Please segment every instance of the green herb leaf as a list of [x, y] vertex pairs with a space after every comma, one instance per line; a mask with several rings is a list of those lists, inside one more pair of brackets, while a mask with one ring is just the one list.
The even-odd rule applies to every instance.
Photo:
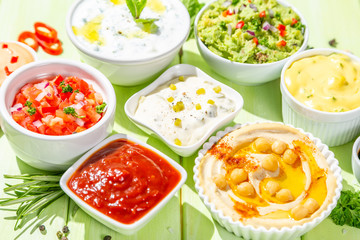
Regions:
[[62, 86], [62, 93], [67, 93], [68, 92], [72, 93], [73, 91], [73, 89], [69, 84], [65, 86]]
[[335, 224], [340, 225], [345, 225], [345, 224], [350, 226], [360, 228], [360, 192], [354, 192], [347, 190], [348, 191], [343, 191], [342, 190], [341, 195], [336, 207], [334, 209], [330, 215]]
[[134, 19], [138, 19], [139, 18], [142, 11], [146, 5], [147, 0], [126, 0], [126, 3]]
[[33, 102], [27, 101], [25, 102], [25, 106], [31, 107], [32, 103]]
[[104, 102], [100, 105], [96, 106], [96, 112], [99, 114], [103, 113], [107, 104]]
[[181, 0], [184, 5], [187, 9], [189, 13], [190, 17], [190, 23], [191, 23], [189, 36], [188, 39], [194, 38], [194, 23], [196, 16], [201, 9], [204, 5], [204, 3], [199, 3], [199, 1], [197, 0]]
[[72, 107], [65, 107], [63, 110], [63, 111], [65, 114], [69, 114], [77, 118], [83, 118], [86, 116], [78, 116], [78, 115], [74, 108]]
[[241, 1], [239, 0], [233, 0], [231, 4], [231, 5], [235, 5], [234, 6]]
[[135, 21], [140, 28], [144, 31], [150, 33], [156, 33], [158, 31], [158, 27], [155, 23], [158, 19], [151, 18], [149, 19], [135, 19]]
[[36, 113], [36, 108], [32, 107], [31, 106], [28, 110], [27, 108], [27, 111], [31, 117], [33, 115]]

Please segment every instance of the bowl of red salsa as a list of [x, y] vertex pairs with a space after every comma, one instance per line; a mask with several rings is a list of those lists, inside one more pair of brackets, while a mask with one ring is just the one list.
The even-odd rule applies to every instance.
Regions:
[[5, 80], [0, 91], [0, 112], [2, 119], [1, 126], [9, 142], [17, 156], [25, 162], [34, 167], [46, 170], [65, 170], [83, 154], [104, 139], [111, 133], [114, 121], [116, 99], [114, 89], [106, 77], [96, 69], [83, 63], [67, 60], [58, 59], [35, 62], [28, 64], [15, 71]]
[[176, 162], [164, 154], [152, 147], [133, 138], [123, 134], [116, 134], [106, 139], [84, 155], [72, 166], [65, 172], [60, 181], [60, 185], [64, 192], [71, 198], [86, 212], [91, 216], [110, 228], [124, 234], [132, 234], [142, 227], [169, 201], [185, 182], [187, 175], [186, 171]]

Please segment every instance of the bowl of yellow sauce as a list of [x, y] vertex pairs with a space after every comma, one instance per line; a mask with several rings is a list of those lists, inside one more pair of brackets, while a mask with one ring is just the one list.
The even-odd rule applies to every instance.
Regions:
[[332, 49], [312, 49], [304, 52], [290, 58], [282, 70], [280, 87], [282, 94], [282, 114], [284, 122], [304, 129], [311, 132], [329, 146], [336, 146], [344, 144], [350, 141], [360, 134], [360, 58], [343, 51]]

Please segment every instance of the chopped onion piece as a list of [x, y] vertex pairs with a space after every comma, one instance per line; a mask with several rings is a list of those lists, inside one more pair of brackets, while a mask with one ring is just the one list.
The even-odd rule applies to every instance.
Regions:
[[35, 121], [34, 120], [33, 125], [38, 128], [43, 125], [41, 121], [39, 120]]
[[47, 81], [43, 81], [43, 82], [36, 84], [33, 86], [40, 90], [42, 90], [46, 88], [48, 85], [49, 87], [49, 82]]
[[74, 109], [80, 109], [86, 104], [84, 102], [80, 101], [80, 102], [74, 105], [72, 105]]
[[54, 93], [54, 95], [58, 95], [58, 91], [55, 85], [53, 85]]
[[255, 37], [255, 32], [249, 30], [245, 31], [252, 36]]
[[258, 48], [264, 51], [265, 50], [268, 48], [264, 46], [259, 44], [260, 45], [257, 45]]
[[262, 28], [267, 31], [269, 30], [271, 25], [270, 25], [266, 20], [263, 24]]
[[247, 7], [245, 6], [247, 5], [243, 4], [241, 5], [239, 10], [241, 11]]
[[270, 26], [270, 30], [273, 32], [277, 32], [278, 31], [277, 28], [271, 25]]
[[77, 118], [76, 118], [75, 122], [81, 127], [83, 127], [85, 122], [81, 119]]
[[39, 94], [38, 95], [35, 99], [35, 100], [39, 102], [48, 94], [44, 91]]
[[12, 108], [11, 106], [10, 111], [11, 113], [16, 111], [20, 111], [23, 107], [24, 106], [20, 103], [15, 104]]
[[258, 11], [257, 7], [253, 4], [250, 4], [249, 7], [252, 8], [256, 13]]
[[78, 93], [75, 95], [75, 99], [79, 101], [80, 101], [84, 100], [84, 96], [85, 97], [83, 93], [79, 92], [81, 93]]
[[232, 1], [228, 0], [229, 1], [225, 1], [222, 5], [222, 7], [226, 7], [225, 8], [229, 7], [232, 3]]
[[234, 14], [238, 14], [239, 13], [239, 9], [240, 8], [236, 7], [234, 9]]
[[232, 29], [231, 24], [228, 24], [227, 26], [228, 34], [231, 38], [232, 33]]

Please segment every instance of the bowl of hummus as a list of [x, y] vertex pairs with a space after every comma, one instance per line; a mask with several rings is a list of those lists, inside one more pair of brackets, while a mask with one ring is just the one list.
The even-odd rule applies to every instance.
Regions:
[[291, 239], [302, 235], [316, 226], [329, 215], [339, 199], [342, 186], [341, 170], [332, 152], [318, 139], [300, 129], [282, 123], [266, 122], [259, 123], [248, 123], [231, 127], [219, 132], [204, 145], [195, 161], [194, 174], [195, 185], [200, 197], [210, 211], [214, 219], [229, 231], [246, 239]]
[[[128, 6], [132, 1], [118, 0], [80, 0], [75, 2], [69, 10], [66, 21], [66, 27], [67, 33], [71, 41], [79, 51], [80, 57], [88, 64], [93, 66], [106, 75], [113, 84], [125, 86], [131, 86], [140, 84], [150, 80], [154, 80], [165, 67], [172, 61], [187, 38], [190, 28], [190, 18], [187, 10], [181, 2], [177, 0], [147, 0], [141, 11], [140, 8], [132, 12]], [[133, 15], [140, 11], [140, 16]]]
[[305, 49], [308, 41], [308, 30], [306, 22], [304, 18], [298, 10], [285, 1], [268, 0], [270, 1], [256, 0], [250, 2], [246, 0], [216, 0], [208, 3], [198, 14], [195, 21], [195, 33], [198, 49], [205, 60], [215, 72], [230, 80], [242, 85], [258, 85], [275, 79], [279, 77], [282, 68], [290, 56]]
[[344, 144], [352, 140], [360, 134], [360, 98], [358, 92], [360, 88], [360, 58], [347, 52], [334, 49], [311, 49], [303, 52], [295, 56], [291, 57], [282, 70], [280, 86], [282, 95], [282, 114], [284, 122], [302, 128], [306, 131], [311, 132], [329, 146], [336, 146]]

